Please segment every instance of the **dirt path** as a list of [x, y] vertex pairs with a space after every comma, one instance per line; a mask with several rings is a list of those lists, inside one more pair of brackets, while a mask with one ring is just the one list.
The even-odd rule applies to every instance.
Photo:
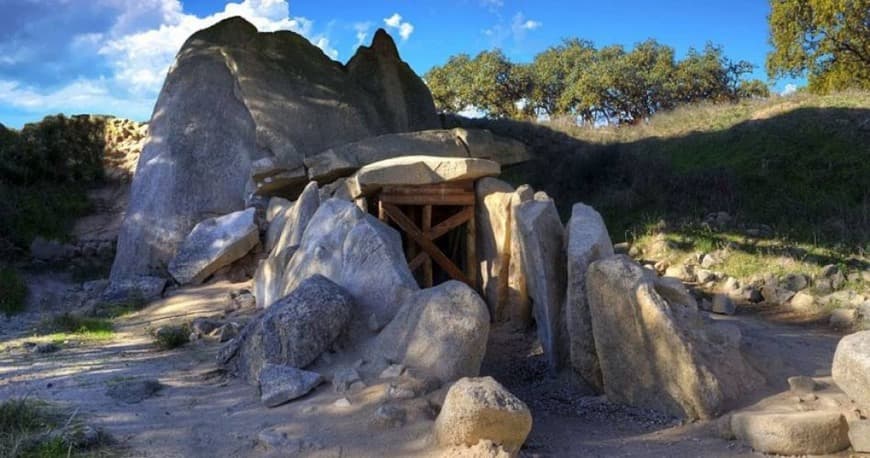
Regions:
[[[388, 385], [375, 381], [366, 389], [347, 395], [351, 407], [341, 407], [335, 404], [342, 396], [326, 383], [306, 398], [269, 410], [260, 404], [256, 388], [222, 374], [214, 365], [217, 342], [198, 341], [168, 352], [156, 349], [146, 330], [164, 323], [222, 314], [227, 304], [229, 291], [246, 285], [222, 283], [180, 291], [117, 323], [117, 333], [111, 341], [63, 347], [58, 353], [39, 355], [22, 348], [29, 328], [40, 315], [31, 313], [2, 323], [0, 346], [0, 398], [28, 396], [78, 407], [82, 416], [117, 439], [123, 456], [151, 457], [230, 456], [413, 456], [432, 454], [427, 437], [432, 424], [431, 414], [411, 414], [402, 428], [382, 427], [374, 421], [376, 408], [381, 405]], [[518, 333], [496, 326], [492, 332], [482, 373], [493, 376], [532, 407], [535, 425], [523, 452], [523, 456], [755, 456], [746, 446], [716, 438], [712, 422], [682, 425], [677, 421], [652, 412], [613, 404], [580, 388], [547, 376], [542, 353], [532, 333]], [[751, 314], [726, 318], [740, 326], [749, 358], [769, 379], [771, 387], [746, 398], [745, 405], [785, 389], [787, 375], [829, 376], [832, 355], [839, 336], [813, 327], [773, 323]], [[130, 404], [108, 397], [107, 388], [120, 383], [157, 378], [164, 388], [152, 397]]]

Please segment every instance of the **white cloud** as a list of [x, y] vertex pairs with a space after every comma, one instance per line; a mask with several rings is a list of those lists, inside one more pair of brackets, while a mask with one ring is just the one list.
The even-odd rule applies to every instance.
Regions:
[[314, 24], [310, 19], [290, 16], [288, 0], [245, 0], [227, 3], [222, 11], [203, 17], [185, 13], [179, 0], [140, 0], [134, 3], [127, 0], [96, 0], [102, 5], [119, 6], [121, 11], [111, 28], [103, 33], [88, 33], [71, 37], [72, 49], [84, 53], [90, 50], [95, 59], [107, 62], [110, 75], [91, 78], [80, 78], [59, 87], [39, 88], [0, 78], [0, 103], [36, 113], [56, 111], [73, 112], [106, 112], [139, 119], [147, 119], [168, 70], [177, 52], [188, 37], [197, 31], [232, 16], [241, 16], [263, 31], [292, 30], [306, 37], [333, 59], [338, 59], [339, 52], [331, 46], [328, 35], [313, 33]]
[[395, 12], [393, 15], [383, 20], [386, 26], [389, 28], [398, 29], [399, 34], [403, 41], [407, 41], [414, 30], [414, 26], [410, 23], [406, 21], [404, 21], [401, 15]]
[[363, 22], [359, 23], [355, 23], [353, 27], [355, 31], [356, 42], [354, 46], [354, 49], [364, 44], [367, 38], [369, 32], [372, 26], [371, 22]]
[[481, 4], [486, 7], [487, 7], [491, 10], [494, 11], [504, 6], [504, 1], [502, 0], [481, 0]]
[[787, 96], [793, 94], [798, 91], [797, 90], [797, 85], [792, 83], [788, 83], [787, 85], [786, 83], [784, 90], [779, 94], [782, 96]]
[[509, 25], [501, 20], [493, 26], [482, 30], [482, 33], [490, 39], [492, 46], [497, 47], [503, 46], [505, 41], [509, 39], [516, 43], [522, 42], [526, 37], [529, 32], [536, 30], [542, 27], [543, 23], [539, 21], [527, 18], [522, 12], [518, 12], [513, 16]]
[[527, 31], [531, 31], [539, 28], [542, 26], [541, 22], [529, 19], [524, 16], [522, 12], [517, 12], [512, 19], [511, 29], [516, 40], [520, 40], [524, 38]]

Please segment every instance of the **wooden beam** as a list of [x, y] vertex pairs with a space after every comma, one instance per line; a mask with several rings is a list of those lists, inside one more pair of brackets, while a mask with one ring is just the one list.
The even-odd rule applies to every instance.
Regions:
[[391, 203], [384, 203], [383, 207], [387, 215], [408, 235], [416, 241], [425, 252], [429, 254], [436, 263], [452, 278], [466, 283], [473, 287], [475, 286], [466, 276], [424, 233], [397, 207]]
[[[471, 217], [468, 221], [466, 228], [466, 272], [472, 283], [470, 285], [473, 289], [478, 290], [477, 272], [478, 268], [476, 252], [476, 229], [475, 218]], [[474, 207], [470, 207], [466, 210], [471, 210], [473, 215]]]
[[426, 234], [430, 240], [434, 240], [440, 238], [451, 230], [472, 219], [474, 215], [474, 209], [471, 207], [466, 207], [459, 212], [446, 219], [431, 229]]
[[419, 254], [412, 259], [409, 263], [409, 268], [412, 273], [422, 266], [425, 266], [427, 260], [431, 261], [428, 255], [424, 252], [420, 252]]
[[381, 202], [399, 205], [413, 205], [417, 206], [426, 205], [461, 206], [466, 206], [473, 205], [475, 201], [475, 197], [473, 193], [459, 193], [440, 196], [423, 195], [387, 194], [380, 194]]
[[[434, 286], [434, 279], [433, 266], [431, 258], [432, 257], [426, 256], [423, 266], [423, 279], [424, 287], [428, 288]], [[422, 232], [427, 235], [431, 229], [432, 221], [432, 205], [426, 205], [423, 207], [422, 220]]]

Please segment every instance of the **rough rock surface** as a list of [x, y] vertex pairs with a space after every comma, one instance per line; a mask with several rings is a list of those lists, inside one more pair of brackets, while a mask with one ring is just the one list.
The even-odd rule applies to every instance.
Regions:
[[752, 448], [759, 452], [784, 455], [817, 455], [837, 452], [849, 447], [848, 426], [845, 417], [838, 411], [809, 411], [807, 412], [789, 412], [777, 413], [755, 412], [742, 412], [734, 414], [731, 418], [731, 430], [737, 438], [747, 442]]
[[419, 288], [408, 267], [402, 248], [399, 234], [394, 230], [349, 202], [333, 198], [322, 203], [311, 219], [298, 248], [286, 267], [282, 282], [283, 288], [282, 294], [289, 293], [308, 277], [318, 274], [328, 278], [346, 290], [354, 299], [358, 316], [367, 319], [373, 312], [381, 324], [390, 321], [404, 301]]
[[323, 276], [315, 275], [305, 280], [291, 293], [275, 303], [256, 319], [249, 323], [227, 348], [238, 345], [233, 359], [232, 350], [220, 354], [219, 360], [232, 362], [235, 369], [251, 383], [256, 383], [264, 366], [268, 363], [304, 368], [325, 351], [346, 328], [351, 316], [354, 301], [342, 288]]
[[562, 313], [566, 287], [566, 265], [564, 247], [565, 233], [554, 202], [546, 196], [539, 193], [534, 199], [520, 204], [517, 208], [516, 218], [520, 237], [521, 253], [526, 276], [529, 296], [532, 302], [532, 310], [536, 322], [538, 337], [541, 342], [551, 370], [558, 371], [569, 356]]
[[155, 300], [161, 297], [167, 282], [164, 278], [145, 276], [138, 276], [110, 282], [100, 295], [101, 302], [121, 302], [131, 300], [141, 300], [147, 302]]
[[491, 377], [481, 378], [463, 378], [456, 382], [448, 391], [442, 408], [435, 422], [434, 435], [437, 443], [443, 447], [462, 445], [473, 446], [483, 440], [488, 440], [510, 452], [518, 452], [532, 428], [532, 419], [530, 410], [524, 403]]
[[862, 331], [842, 337], [835, 352], [832, 368], [832, 375], [835, 382], [860, 408], [870, 410], [870, 331]]
[[478, 375], [485, 352], [490, 320], [486, 305], [476, 292], [462, 282], [449, 281], [434, 287], [419, 291], [403, 305], [394, 318], [381, 332], [374, 343], [374, 352], [387, 360], [400, 363], [426, 376], [436, 377], [444, 382], [455, 380], [461, 377]]
[[267, 231], [267, 236], [275, 230], [275, 242], [267, 258], [261, 261], [254, 276], [255, 295], [258, 307], [264, 308], [270, 305], [284, 294], [283, 279], [286, 267], [301, 242], [303, 234], [320, 204], [320, 197], [317, 184], [311, 181], [305, 188], [297, 200], [291, 205], [276, 213]]
[[404, 156], [372, 163], [361, 168], [345, 182], [345, 186], [352, 198], [362, 197], [376, 192], [386, 185], [422, 185], [435, 184], [454, 181], [473, 180], [488, 176], [497, 176], [500, 172], [500, 167], [498, 163], [484, 159], [440, 157], [432, 156]]
[[346, 66], [334, 61], [303, 37], [289, 30], [259, 34], [254, 26], [239, 17], [232, 17], [194, 34], [183, 44], [160, 92], [149, 127], [149, 136], [140, 156], [111, 274], [112, 279], [159, 272], [176, 253], [186, 234], [199, 220], [242, 209], [253, 162], [270, 156], [290, 171], [303, 166], [303, 158], [336, 146], [381, 134], [440, 128], [432, 97], [422, 80], [400, 59], [393, 40], [382, 29], [375, 33], [371, 47], [361, 47]]
[[852, 447], [855, 452], [862, 453], [870, 453], [870, 420], [865, 419], [863, 420], [857, 420], [849, 422], [849, 436]]
[[718, 414], [726, 401], [735, 399], [764, 382], [762, 377], [746, 363], [739, 349], [739, 329], [725, 324], [712, 325], [706, 322], [693, 300], [678, 300], [689, 296], [688, 292], [675, 290], [676, 286], [659, 282], [653, 273], [645, 269], [626, 256], [620, 255], [592, 263], [587, 272], [586, 284], [596, 350], [601, 368], [605, 392], [610, 400], [636, 406], [655, 409], [681, 417], [707, 419]]
[[567, 228], [567, 285], [565, 319], [570, 344], [569, 353], [572, 368], [590, 385], [600, 392], [604, 389], [594, 341], [591, 319], [586, 291], [586, 273], [591, 263], [614, 255], [613, 247], [605, 224], [600, 214], [591, 207], [577, 202], [572, 209], [572, 215]]
[[329, 182], [337, 178], [350, 175], [358, 169], [368, 164], [401, 156], [468, 157], [493, 160], [503, 166], [527, 161], [530, 157], [523, 144], [514, 140], [498, 137], [486, 130], [472, 129], [453, 129], [451, 130], [429, 130], [413, 132], [389, 134], [365, 139], [332, 148], [304, 159], [310, 179], [322, 182]]
[[527, 279], [523, 263], [521, 240], [519, 228], [516, 216], [518, 207], [523, 203], [533, 199], [534, 192], [530, 186], [522, 185], [517, 188], [510, 201], [511, 224], [510, 251], [510, 264], [508, 270], [508, 296], [506, 306], [511, 321], [522, 327], [528, 327], [532, 321], [531, 303], [528, 293]]
[[291, 366], [271, 364], [265, 364], [261, 370], [258, 378], [262, 403], [268, 407], [275, 407], [305, 395], [324, 381], [323, 377], [318, 373], [301, 370]]
[[181, 284], [199, 284], [217, 270], [245, 256], [259, 241], [259, 234], [255, 219], [255, 210], [251, 208], [215, 218], [209, 218], [197, 224], [185, 239], [178, 252], [168, 266], [169, 273]]
[[475, 186], [476, 200], [475, 212], [476, 210], [477, 244], [476, 251], [480, 264], [479, 268], [481, 289], [488, 305], [493, 321], [500, 322], [508, 318], [506, 307], [509, 294], [509, 268], [512, 261], [510, 247], [512, 222], [511, 201], [515, 191], [510, 184], [495, 178], [487, 177], [478, 181]]

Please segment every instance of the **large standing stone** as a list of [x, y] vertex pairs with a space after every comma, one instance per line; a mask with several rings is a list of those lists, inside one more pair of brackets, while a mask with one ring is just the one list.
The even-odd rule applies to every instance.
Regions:
[[529, 296], [532, 302], [532, 309], [537, 326], [537, 333], [552, 371], [558, 371], [567, 357], [568, 346], [564, 342], [562, 311], [566, 288], [566, 265], [564, 247], [564, 229], [553, 201], [540, 192], [534, 199], [520, 204], [517, 208], [516, 218], [520, 237], [521, 253], [527, 281]]
[[327, 349], [346, 328], [351, 316], [353, 304], [352, 299], [343, 289], [323, 276], [315, 275], [304, 281], [290, 294], [273, 304], [260, 316], [248, 324], [237, 338], [238, 347], [234, 359], [224, 355], [220, 357], [222, 362], [234, 361], [235, 367], [250, 383], [256, 383], [264, 366], [268, 363], [303, 368], [312, 362]]
[[425, 185], [456, 181], [474, 180], [486, 176], [497, 176], [500, 172], [499, 164], [489, 160], [468, 158], [449, 158], [430, 156], [404, 156], [385, 160], [364, 166], [345, 181], [345, 186], [352, 198], [357, 198], [369, 195], [376, 192], [386, 185]]
[[308, 277], [315, 274], [323, 275], [347, 290], [355, 300], [357, 310], [366, 320], [373, 312], [381, 324], [390, 321], [405, 299], [419, 288], [409, 269], [401, 247], [401, 238], [397, 232], [372, 216], [364, 213], [352, 203], [334, 198], [322, 203], [310, 221], [297, 250], [286, 267], [282, 282], [283, 294], [289, 293]]
[[671, 290], [675, 287], [658, 282], [654, 274], [622, 254], [591, 263], [587, 272], [586, 285], [595, 346], [601, 369], [605, 392], [610, 400], [636, 406], [655, 409], [671, 414], [692, 419], [715, 417], [726, 401], [736, 399], [746, 392], [763, 383], [761, 376], [747, 364], [739, 350], [739, 330], [733, 326], [707, 324], [693, 300], [677, 300], [690, 295]]
[[832, 375], [835, 382], [844, 392], [862, 408], [870, 411], [870, 331], [862, 331], [845, 336], [840, 341], [835, 352], [832, 368]]
[[370, 47], [361, 46], [346, 66], [332, 60], [302, 36], [290, 31], [258, 33], [255, 26], [235, 16], [194, 34], [184, 43], [166, 78], [149, 125], [149, 136], [140, 156], [112, 270], [112, 280], [138, 275], [159, 273], [176, 253], [186, 234], [199, 220], [242, 209], [254, 161], [274, 157], [275, 166], [289, 171], [302, 170], [303, 158], [339, 145], [382, 134], [439, 128], [439, 122], [432, 98], [424, 83], [399, 56], [393, 41], [382, 29], [377, 32]]
[[436, 377], [445, 382], [455, 380], [461, 377], [478, 375], [486, 347], [489, 329], [489, 315], [485, 304], [478, 294], [464, 283], [452, 280], [434, 287], [419, 291], [404, 304], [393, 319], [379, 334], [374, 344], [374, 352], [391, 361], [400, 363], [428, 376]]
[[480, 285], [488, 305], [493, 321], [505, 321], [508, 317], [505, 308], [509, 293], [508, 284], [511, 255], [510, 247], [512, 222], [511, 201], [515, 191], [509, 184], [495, 178], [486, 177], [478, 181], [475, 188], [476, 200], [477, 253], [480, 264]]
[[266, 363], [263, 367], [258, 378], [262, 403], [268, 407], [274, 407], [303, 396], [323, 382], [323, 377], [318, 373], [301, 370], [291, 366], [271, 364]]
[[570, 343], [570, 359], [573, 369], [590, 385], [600, 391], [604, 389], [594, 341], [591, 319], [586, 291], [586, 273], [591, 263], [614, 255], [613, 247], [605, 224], [600, 214], [591, 207], [578, 202], [573, 207], [567, 231], [567, 263], [566, 326]]
[[527, 406], [490, 376], [480, 378], [462, 378], [452, 385], [447, 393], [443, 406], [435, 422], [434, 435], [437, 443], [441, 446], [472, 446], [483, 440], [488, 440], [512, 453], [518, 452], [532, 428], [532, 416]]
[[731, 416], [731, 430], [737, 438], [747, 442], [755, 451], [766, 453], [784, 455], [816, 455], [833, 453], [849, 448], [848, 426], [845, 417], [838, 411], [809, 411], [807, 412], [741, 412]]
[[259, 241], [258, 227], [255, 222], [255, 209], [249, 209], [214, 218], [207, 219], [197, 224], [185, 240], [176, 256], [168, 266], [169, 273], [181, 284], [199, 284], [217, 270], [245, 256]]
[[277, 252], [273, 251], [266, 259], [261, 260], [254, 275], [254, 294], [257, 308], [266, 308], [283, 296], [283, 278], [285, 267], [298, 249], [298, 245], [287, 247], [281, 251]]
[[517, 209], [521, 204], [534, 199], [534, 191], [529, 185], [520, 185], [511, 197], [510, 206], [511, 221], [510, 228], [510, 264], [508, 270], [508, 296], [506, 306], [510, 320], [521, 327], [528, 327], [532, 322], [531, 305], [528, 290], [526, 274], [523, 263], [521, 240], [519, 228], [517, 221]]

